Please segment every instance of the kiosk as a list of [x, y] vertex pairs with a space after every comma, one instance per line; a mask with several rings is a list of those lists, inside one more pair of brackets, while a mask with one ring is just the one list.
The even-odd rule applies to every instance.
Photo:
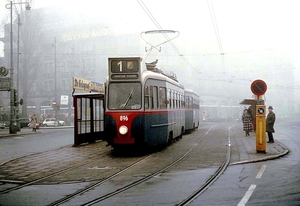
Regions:
[[[74, 117], [74, 146], [78, 146], [84, 143], [92, 143], [98, 140], [102, 140], [104, 137], [104, 92], [103, 84], [98, 83], [87, 80], [81, 78], [77, 78], [73, 77], [73, 95]], [[75, 94], [75, 89], [80, 90], [88, 91], [91, 93], [81, 93]]]

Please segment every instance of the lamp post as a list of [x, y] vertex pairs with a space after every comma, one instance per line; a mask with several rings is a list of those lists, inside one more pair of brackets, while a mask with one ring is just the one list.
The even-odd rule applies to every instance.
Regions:
[[54, 39], [54, 87], [55, 85], [54, 92], [54, 100], [56, 104], [54, 108], [55, 110], [55, 118], [59, 118], [56, 116], [58, 116], [57, 105], [58, 105], [57, 92], [56, 74], [57, 76], [56, 71], [57, 73], [56, 57], [56, 36]]
[[[20, 51], [20, 40], [19, 42], [20, 36], [19, 37], [20, 30], [19, 32], [20, 28], [20, 27], [22, 24], [20, 21], [20, 14], [18, 14], [18, 26], [17, 43], [17, 84], [16, 91], [17, 89], [16, 96], [17, 101], [19, 98], [19, 81], [20, 71], [19, 67]], [[19, 119], [19, 103], [17, 103], [16, 114], [16, 119]], [[17, 131], [20, 131], [20, 121], [17, 121]]]
[[10, 118], [9, 133], [12, 134], [16, 134], [17, 132], [17, 131], [13, 124], [16, 120], [15, 117], [16, 117], [15, 110], [15, 102], [19, 101], [17, 100], [19, 99], [15, 99], [17, 92], [14, 88], [13, 74], [13, 28], [12, 23], [13, 25], [13, 19], [12, 15], [13, 11], [12, 5], [15, 4], [26, 4], [26, 10], [30, 10], [31, 8], [28, 2], [25, 2], [13, 3], [11, 0], [10, 3], [5, 5], [6, 9], [10, 9], [10, 18], [11, 22], [10, 29], [10, 51], [11, 49], [10, 56]]

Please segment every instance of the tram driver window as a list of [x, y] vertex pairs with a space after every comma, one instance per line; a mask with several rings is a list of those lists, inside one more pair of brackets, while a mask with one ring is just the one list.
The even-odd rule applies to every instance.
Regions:
[[121, 83], [117, 82], [119, 83], [112, 83], [109, 85], [108, 98], [108, 103], [109, 109], [123, 109], [127, 110], [130, 109], [134, 110], [141, 109], [141, 84], [139, 83]]

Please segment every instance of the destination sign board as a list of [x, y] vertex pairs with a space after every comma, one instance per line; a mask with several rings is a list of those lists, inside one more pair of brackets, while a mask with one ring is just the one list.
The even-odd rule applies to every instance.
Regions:
[[110, 79], [112, 81], [124, 80], [128, 81], [132, 80], [137, 81], [140, 77], [141, 58], [139, 57], [125, 57], [123, 58], [109, 58], [108, 64], [109, 66], [108, 70]]
[[10, 90], [10, 78], [0, 78], [0, 91], [6, 91]]
[[139, 75], [137, 74], [112, 74], [111, 77], [111, 79], [117, 80], [118, 79], [138, 79], [139, 77]]
[[118, 59], [116, 60], [111, 60], [110, 64], [111, 72], [114, 73], [137, 73], [139, 70], [139, 61], [137, 60], [132, 60], [124, 59], [126, 60]]

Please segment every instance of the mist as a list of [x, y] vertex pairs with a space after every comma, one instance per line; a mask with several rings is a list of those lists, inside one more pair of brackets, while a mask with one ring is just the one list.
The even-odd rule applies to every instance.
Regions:
[[[111, 57], [142, 56], [149, 62], [158, 59], [157, 67], [167, 73], [175, 72], [179, 82], [187, 88], [191, 89], [200, 95], [200, 106], [233, 107], [241, 111], [248, 105], [239, 105], [244, 98], [254, 98], [250, 88], [251, 83], [257, 79], [263, 79], [268, 85], [267, 91], [263, 97], [266, 105], [272, 105], [279, 118], [298, 118], [300, 114], [300, 83], [296, 80], [300, 79], [300, 44], [299, 40], [300, 32], [297, 26], [300, 15], [296, 8], [300, 8], [298, 1], [250, 1], [238, 0], [184, 1], [132, 0], [94, 1], [88, 0], [84, 2], [35, 0], [30, 2], [32, 6], [32, 12], [25, 15], [38, 16], [38, 21], [33, 22], [34, 27], [39, 35], [35, 37], [39, 43], [34, 45], [40, 48], [33, 52], [36, 58], [43, 62], [38, 62], [31, 58], [27, 66], [37, 64], [36, 68], [30, 72], [40, 71], [33, 85], [28, 84], [22, 93], [38, 92], [51, 90], [40, 79], [47, 79], [47, 68], [53, 67], [53, 43], [56, 38], [57, 60], [57, 68], [70, 71], [70, 79], [72, 75], [104, 83], [107, 75], [107, 59]], [[148, 56], [146, 51], [150, 46], [140, 36], [143, 31], [156, 30], [161, 29], [178, 31], [179, 36], [170, 42], [161, 45]], [[241, 114], [232, 115], [232, 111], [224, 112], [220, 109], [215, 115], [234, 118]], [[148, 39], [155, 45], [166, 40], [164, 36], [159, 36]], [[9, 23], [7, 8], [6, 15], [2, 16], [2, 22]], [[63, 79], [58, 80], [59, 88], [68, 83], [63, 83]], [[23, 50], [23, 58], [29, 53]], [[27, 67], [23, 61], [22, 69]], [[87, 73], [90, 67], [92, 73]], [[69, 91], [66, 87], [63, 92]], [[7, 97], [1, 92], [3, 98]], [[170, 39], [172, 34], [167, 34]]]

